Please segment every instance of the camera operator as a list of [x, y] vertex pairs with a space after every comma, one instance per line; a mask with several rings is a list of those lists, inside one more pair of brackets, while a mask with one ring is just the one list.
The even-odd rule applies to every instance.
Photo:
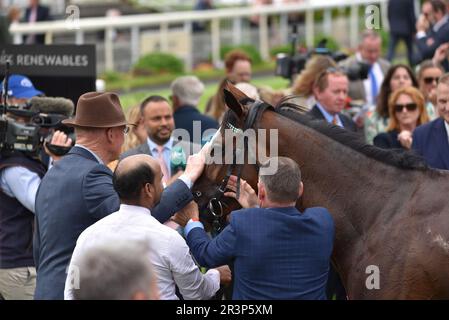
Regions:
[[[0, 299], [33, 299], [36, 281], [36, 273], [34, 265], [32, 245], [34, 221], [35, 198], [38, 187], [47, 169], [39, 156], [15, 150], [0, 154]], [[20, 75], [13, 75], [9, 78], [8, 95], [8, 103], [16, 105], [24, 105], [23, 110], [29, 109], [31, 105], [27, 105], [30, 99], [36, 96], [43, 95], [41, 91], [35, 89], [32, 83], [27, 77]], [[6, 112], [7, 121], [24, 124], [29, 124], [31, 120], [30, 113], [16, 113]], [[58, 131], [54, 134], [50, 143], [57, 146], [68, 147], [73, 142], [62, 132]], [[55, 162], [59, 157], [53, 154], [49, 153]]]
[[376, 99], [380, 89], [384, 77], [390, 66], [390, 64], [387, 60], [380, 58], [381, 50], [381, 44], [382, 40], [379, 34], [372, 30], [365, 30], [362, 34], [360, 43], [356, 54], [348, 58], [340, 63], [340, 66], [349, 69], [353, 68], [359, 62], [365, 62], [371, 65], [367, 79], [363, 79], [351, 80], [349, 84], [349, 90], [348, 95], [353, 100], [362, 100], [364, 105], [365, 104], [372, 106], [376, 105]]

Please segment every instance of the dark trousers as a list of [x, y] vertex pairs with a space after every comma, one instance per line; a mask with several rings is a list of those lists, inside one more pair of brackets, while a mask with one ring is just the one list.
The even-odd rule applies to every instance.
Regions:
[[407, 49], [407, 55], [408, 61], [411, 66], [413, 66], [415, 62], [414, 60], [413, 51], [413, 35], [400, 35], [390, 34], [390, 38], [387, 56], [387, 60], [392, 61], [395, 55], [395, 51], [396, 47], [400, 40], [402, 40], [405, 42]]
[[333, 300], [334, 296], [336, 300], [347, 300], [347, 295], [340, 278], [338, 274], [334, 268], [331, 263], [330, 267], [327, 284], [326, 287], [326, 295], [328, 300]]

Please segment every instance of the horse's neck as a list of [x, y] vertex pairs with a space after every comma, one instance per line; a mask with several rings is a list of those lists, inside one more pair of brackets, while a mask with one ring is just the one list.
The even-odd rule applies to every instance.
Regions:
[[279, 145], [277, 154], [295, 159], [300, 166], [304, 184], [304, 193], [301, 204], [304, 208], [318, 206], [326, 207], [331, 213], [334, 219], [336, 228], [336, 241], [342, 241], [347, 245], [356, 242], [365, 235], [368, 229], [375, 224], [377, 219], [390, 219], [381, 215], [386, 214], [384, 208], [387, 202], [391, 206], [395, 206], [394, 200], [400, 202], [402, 198], [389, 197], [397, 192], [398, 180], [404, 179], [404, 184], [400, 183], [402, 191], [406, 193], [411, 177], [406, 175], [403, 171], [370, 158], [306, 126], [281, 117], [272, 117], [269, 121], [261, 119], [261, 128], [277, 128]]

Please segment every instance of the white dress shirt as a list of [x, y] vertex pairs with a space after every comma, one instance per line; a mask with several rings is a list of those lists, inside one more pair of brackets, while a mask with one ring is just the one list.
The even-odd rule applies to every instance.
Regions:
[[448, 138], [448, 143], [449, 141], [449, 123], [445, 121], [444, 122], [446, 131]]
[[77, 270], [77, 262], [79, 258], [89, 247], [104, 243], [113, 243], [114, 239], [129, 239], [133, 241], [148, 241], [152, 249], [148, 257], [151, 261], [156, 274], [160, 297], [164, 300], [174, 300], [178, 299], [175, 293], [175, 283], [184, 299], [189, 300], [210, 299], [219, 290], [220, 278], [219, 272], [214, 269], [209, 270], [206, 274], [202, 274], [194, 262], [187, 245], [185, 241], [178, 232], [158, 222], [151, 214], [150, 210], [142, 207], [121, 204], [120, 210], [100, 220], [85, 230], [79, 237], [71, 259], [65, 286], [64, 297], [70, 300], [74, 298], [73, 291], [76, 284], [75, 278], [78, 271], [82, 274], [82, 270]]

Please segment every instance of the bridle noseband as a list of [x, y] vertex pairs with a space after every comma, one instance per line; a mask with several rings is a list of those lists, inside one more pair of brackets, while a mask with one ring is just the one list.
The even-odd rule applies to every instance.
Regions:
[[[237, 182], [236, 197], [238, 200], [240, 193], [240, 183], [241, 171], [243, 167], [243, 164], [237, 164], [236, 162], [238, 152], [248, 150], [248, 144], [247, 137], [243, 136], [244, 142], [244, 150], [234, 149], [233, 152], [233, 162], [228, 167], [225, 176], [215, 192], [213, 197], [209, 200], [208, 208], [213, 217], [213, 227], [215, 232], [218, 233], [222, 230], [222, 225], [219, 218], [223, 218], [224, 211], [223, 210], [223, 204], [221, 201], [227, 188], [228, 183], [233, 171], [237, 168], [236, 177], [237, 175]], [[268, 109], [275, 110], [272, 106], [262, 101], [256, 101], [249, 107], [248, 114], [245, 120], [243, 131], [244, 132], [248, 129], [252, 128], [261, 115]], [[236, 128], [231, 124], [227, 122], [226, 127], [233, 130], [235, 132], [240, 129]]]

